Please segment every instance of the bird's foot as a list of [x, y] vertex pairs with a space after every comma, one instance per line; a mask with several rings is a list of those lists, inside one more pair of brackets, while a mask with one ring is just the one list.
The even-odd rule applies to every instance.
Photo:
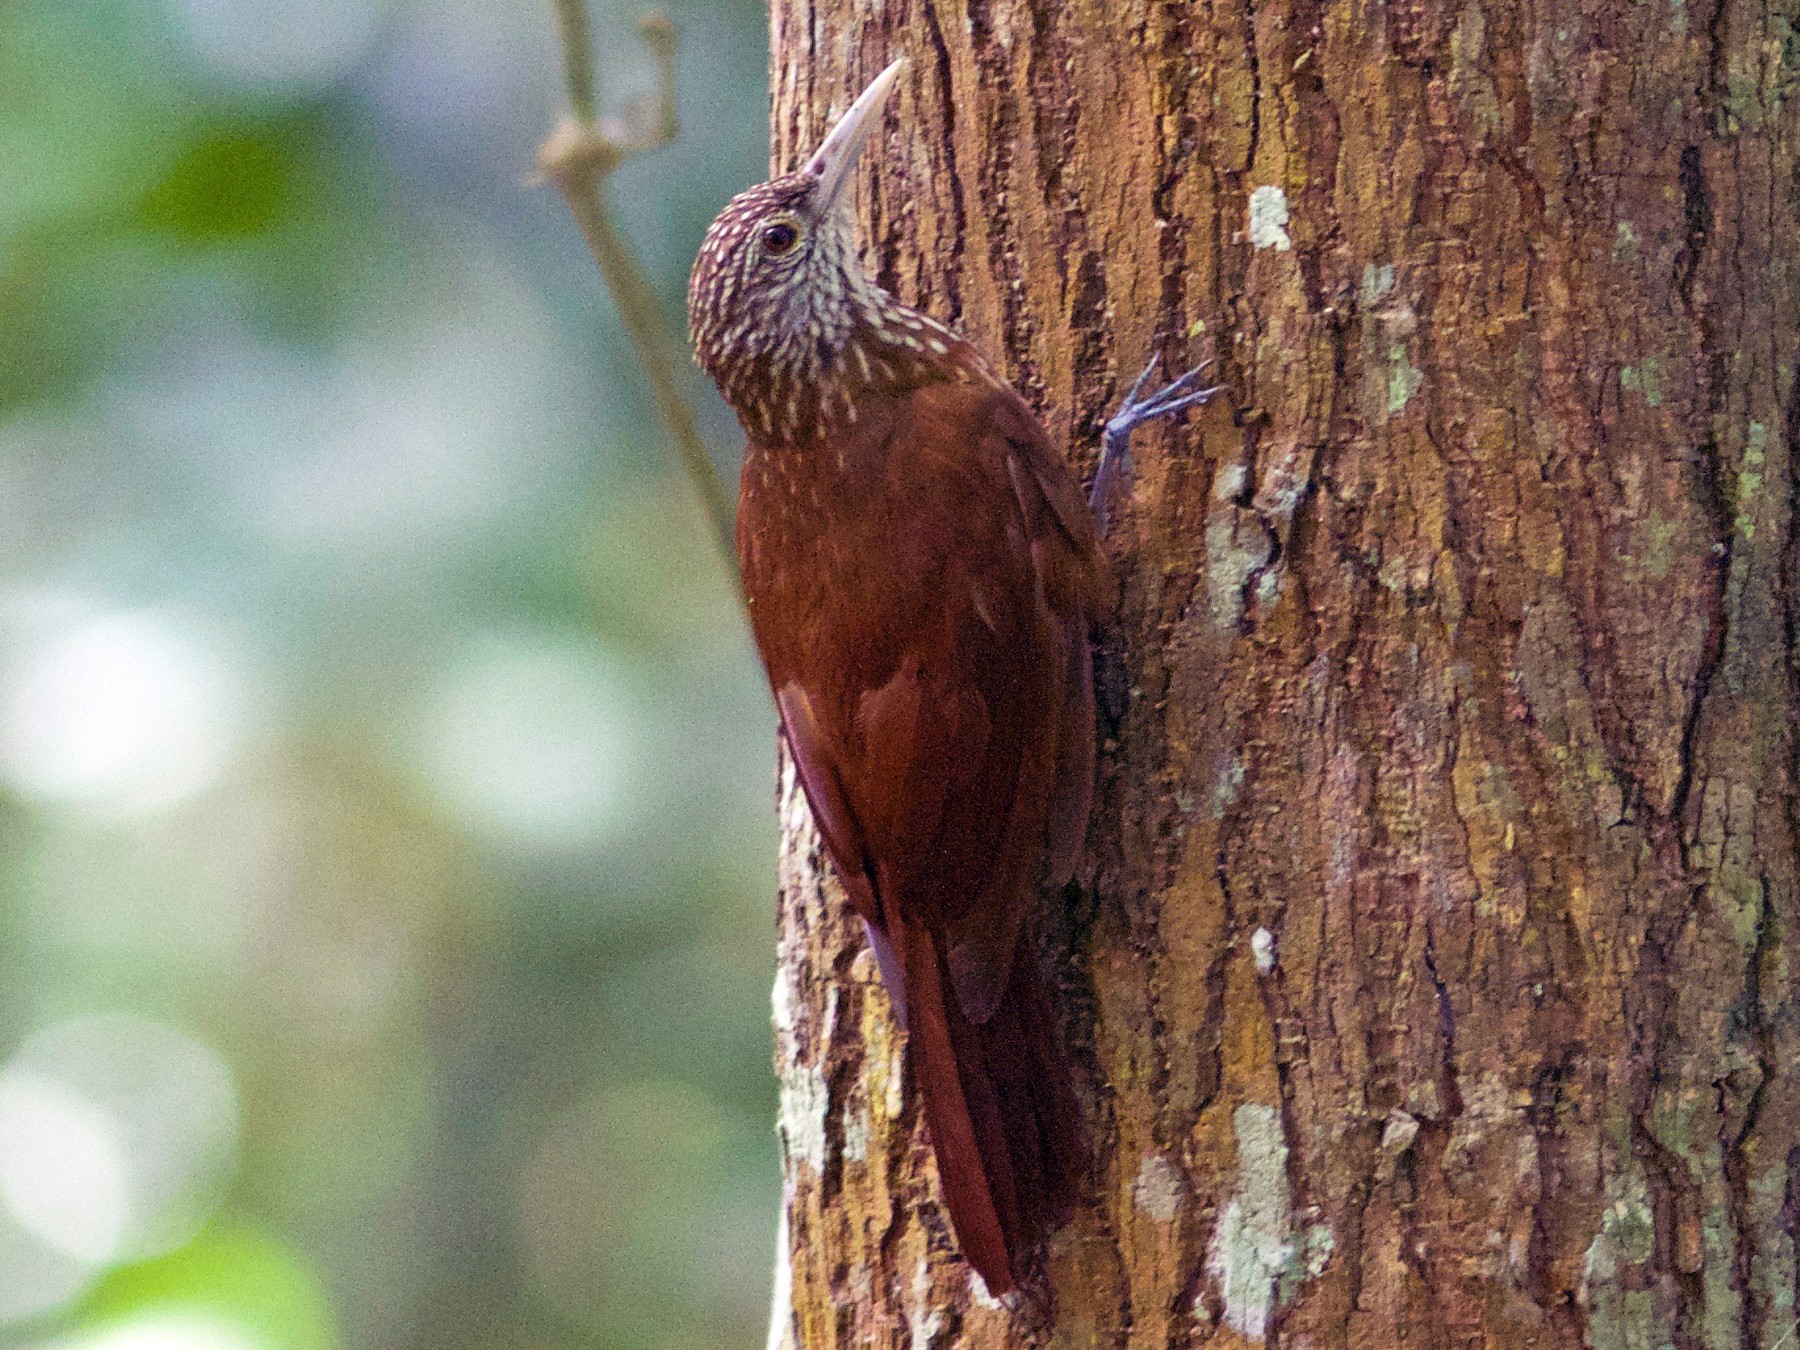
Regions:
[[1103, 430], [1100, 463], [1088, 498], [1102, 537], [1107, 531], [1109, 497], [1116, 480], [1130, 471], [1129, 438], [1133, 431], [1145, 422], [1174, 414], [1189, 407], [1204, 404], [1223, 389], [1223, 385], [1194, 389], [1200, 378], [1214, 363], [1210, 358], [1149, 395], [1140, 398], [1141, 391], [1160, 363], [1160, 354], [1153, 354], [1148, 364], [1133, 384], [1120, 408], [1108, 422]]

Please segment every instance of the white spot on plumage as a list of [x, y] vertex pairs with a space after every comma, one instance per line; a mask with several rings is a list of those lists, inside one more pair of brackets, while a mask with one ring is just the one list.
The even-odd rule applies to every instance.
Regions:
[[977, 615], [988, 629], [998, 635], [998, 627], [986, 603], [980, 587], [971, 587], [971, 603]]

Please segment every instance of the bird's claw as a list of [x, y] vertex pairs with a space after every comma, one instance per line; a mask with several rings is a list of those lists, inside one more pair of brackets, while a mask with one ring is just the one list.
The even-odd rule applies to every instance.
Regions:
[[1141, 391], [1161, 362], [1158, 353], [1152, 355], [1147, 365], [1133, 383], [1119, 409], [1107, 423], [1103, 432], [1100, 464], [1090, 494], [1090, 503], [1103, 537], [1108, 524], [1108, 500], [1114, 482], [1121, 472], [1129, 470], [1129, 437], [1136, 428], [1144, 423], [1206, 402], [1223, 390], [1222, 384], [1196, 390], [1194, 386], [1215, 361], [1209, 358], [1146, 397], [1140, 398]]
[[1207, 401], [1224, 389], [1222, 385], [1196, 390], [1192, 386], [1216, 363], [1209, 358], [1145, 398], [1139, 399], [1140, 392], [1160, 363], [1160, 354], [1155, 354], [1133, 384], [1118, 412], [1106, 424], [1107, 437], [1126, 437], [1142, 423]]

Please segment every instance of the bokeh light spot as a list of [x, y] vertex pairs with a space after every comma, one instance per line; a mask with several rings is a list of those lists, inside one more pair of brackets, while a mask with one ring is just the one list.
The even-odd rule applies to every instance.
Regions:
[[10, 1214], [0, 1205], [0, 1292], [0, 1328], [35, 1319], [69, 1304], [85, 1290], [94, 1277], [94, 1268], [53, 1249], [11, 1220]]
[[149, 1312], [70, 1340], [58, 1342], [44, 1350], [267, 1350], [269, 1343], [248, 1329], [228, 1319], [206, 1311], [177, 1309]]
[[642, 720], [621, 669], [603, 648], [589, 640], [547, 632], [482, 639], [443, 679], [428, 708], [423, 753], [427, 771], [438, 792], [472, 829], [518, 843], [571, 847], [601, 843], [625, 823], [637, 795], [631, 789], [640, 753], [632, 729]]
[[190, 1238], [216, 1203], [235, 1161], [238, 1120], [237, 1096], [229, 1072], [212, 1050], [170, 1027], [136, 1017], [114, 1015], [73, 1018], [35, 1032], [0, 1071], [0, 1251], [23, 1240], [91, 1269], [167, 1250]]
[[17, 655], [0, 688], [0, 772], [26, 795], [129, 815], [174, 805], [209, 785], [228, 762], [242, 734], [241, 680], [217, 644], [200, 640], [166, 617], [143, 612], [96, 615], [43, 634]]
[[22, 1066], [0, 1075], [0, 1199], [25, 1231], [71, 1258], [94, 1266], [106, 1263], [118, 1253], [125, 1233], [130, 1201], [128, 1168], [119, 1139], [103, 1113], [65, 1085]]

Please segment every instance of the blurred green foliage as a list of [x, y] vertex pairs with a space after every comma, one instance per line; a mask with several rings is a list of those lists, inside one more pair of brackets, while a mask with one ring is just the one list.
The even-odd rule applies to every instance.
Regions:
[[339, 1343], [327, 1294], [301, 1257], [264, 1234], [217, 1225], [170, 1255], [118, 1268], [101, 1282], [86, 1303], [87, 1319], [104, 1334], [109, 1329], [129, 1325], [147, 1309], [201, 1320], [209, 1315], [225, 1325], [241, 1328], [246, 1338], [279, 1350], [330, 1350]]
[[[772, 964], [772, 716], [732, 597], [684, 481], [669, 463], [627, 343], [559, 199], [526, 183], [535, 147], [561, 109], [551, 7], [484, 0], [13, 0], [0, 7], [0, 1346], [63, 1350], [294, 1350], [743, 1346], [763, 1335], [778, 1193], [766, 1016]], [[626, 168], [615, 197], [677, 324], [686, 268], [711, 213], [764, 166], [765, 15], [752, 0], [678, 7], [683, 140]], [[638, 13], [595, 11], [607, 98], [648, 89], [650, 60], [630, 36]], [[736, 427], [695, 380], [709, 442], [728, 466]]]

